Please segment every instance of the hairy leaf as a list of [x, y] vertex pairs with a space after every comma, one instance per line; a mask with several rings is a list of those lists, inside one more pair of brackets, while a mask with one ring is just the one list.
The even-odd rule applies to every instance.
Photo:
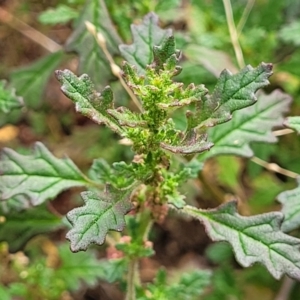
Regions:
[[50, 76], [54, 71], [60, 63], [63, 57], [63, 51], [59, 51], [52, 54], [46, 56], [33, 63], [28, 66], [17, 69], [12, 72], [10, 76], [11, 81], [11, 85], [15, 87], [18, 94], [24, 96], [24, 101], [27, 107], [32, 108], [36, 108], [40, 106], [44, 90]]
[[76, 111], [77, 111], [90, 118], [95, 122], [99, 124], [104, 124], [109, 127], [114, 131], [120, 134], [122, 133], [122, 129], [119, 125], [115, 118], [110, 115], [107, 110], [113, 110], [114, 106], [113, 101], [113, 95], [111, 90], [109, 86], [105, 87], [101, 93], [96, 92], [94, 89], [94, 85], [88, 75], [84, 74], [78, 77], [70, 71], [66, 70], [62, 71], [58, 70], [56, 73], [57, 78], [61, 84], [61, 89], [65, 95], [71, 99], [75, 103]]
[[277, 197], [278, 201], [282, 204], [282, 213], [285, 215], [284, 220], [282, 225], [282, 229], [284, 232], [288, 232], [298, 228], [300, 227], [300, 179], [298, 179], [298, 187], [292, 190], [281, 192]]
[[74, 51], [78, 53], [79, 57], [79, 73], [87, 73], [97, 85], [97, 88], [104, 88], [114, 76], [112, 74], [111, 69], [106, 57], [93, 36], [86, 30], [85, 22], [88, 21], [92, 23], [96, 28], [100, 32], [104, 35], [109, 53], [113, 55], [118, 54], [118, 45], [122, 42], [117, 33], [115, 27], [112, 23], [104, 1], [102, 0], [90, 0], [86, 2], [85, 7], [75, 25], [75, 29], [67, 42], [66, 47], [67, 51]]
[[0, 112], [4, 113], [8, 113], [13, 109], [21, 107], [23, 103], [23, 101], [22, 97], [20, 97], [16, 96], [15, 91], [14, 89], [10, 89], [6, 87], [6, 82], [4, 81], [0, 81]]
[[200, 220], [204, 225], [209, 236], [215, 241], [226, 241], [230, 243], [233, 248], [237, 260], [242, 266], [247, 267], [255, 263], [262, 263], [277, 280], [284, 274], [296, 279], [300, 280], [300, 253], [299, 248], [300, 244], [300, 240], [283, 233], [280, 229], [283, 218], [283, 214], [279, 212], [273, 212], [254, 216], [246, 217], [239, 215], [237, 211], [237, 202], [230, 202], [220, 206], [216, 209], [204, 210], [189, 206], [185, 206], [182, 211], [187, 214]]
[[33, 155], [21, 155], [10, 149], [4, 149], [1, 156], [0, 165], [0, 200], [6, 200], [20, 195], [29, 199], [34, 206], [42, 203], [48, 199], [51, 199], [58, 195], [62, 191], [72, 187], [89, 185], [89, 181], [81, 172], [71, 160], [67, 158], [59, 159], [54, 157], [42, 143], [36, 143], [35, 149]]
[[99, 194], [89, 191], [80, 193], [85, 203], [84, 207], [75, 208], [66, 215], [73, 227], [67, 234], [66, 237], [71, 243], [71, 249], [73, 252], [77, 252], [81, 250], [87, 250], [88, 246], [93, 243], [100, 245], [104, 243], [107, 232], [110, 230], [122, 231], [125, 225], [124, 215], [130, 211], [132, 206], [130, 200], [132, 189], [124, 190], [118, 190], [107, 185], [107, 188], [103, 193]]
[[198, 157], [202, 161], [210, 157], [222, 154], [232, 154], [249, 157], [253, 155], [253, 152], [250, 147], [250, 142], [263, 142], [272, 143], [277, 141], [277, 138], [273, 135], [272, 130], [275, 126], [281, 126], [283, 119], [283, 114], [288, 111], [291, 100], [290, 96], [277, 90], [269, 95], [265, 95], [262, 91], [258, 94], [258, 102], [254, 105], [243, 110], [236, 111], [233, 115], [233, 119], [228, 123], [209, 129], [208, 133], [209, 139], [214, 145], [210, 151]]
[[16, 252], [22, 249], [27, 242], [33, 237], [39, 234], [46, 233], [57, 229], [63, 226], [61, 218], [49, 212], [44, 205], [32, 208], [22, 211], [12, 212], [8, 214], [2, 214], [4, 213], [0, 208], [0, 216], [3, 215], [5, 219], [4, 223], [0, 223], [0, 242], [5, 241], [7, 242], [9, 246], [10, 252]]
[[161, 45], [164, 40], [172, 34], [172, 30], [169, 29], [165, 30], [161, 29], [158, 25], [158, 17], [155, 13], [150, 13], [144, 17], [143, 22], [139, 25], [131, 25], [131, 29], [133, 37], [133, 43], [130, 45], [120, 45], [119, 48], [123, 57], [131, 64], [136, 66], [138, 73], [143, 74], [145, 73], [145, 67], [153, 61], [153, 47], [157, 45]]
[[294, 130], [299, 134], [300, 132], [300, 118], [299, 116], [295, 116], [293, 117], [289, 117], [284, 121], [284, 125]]
[[253, 104], [257, 101], [255, 94], [257, 90], [269, 84], [268, 78], [272, 73], [272, 65], [263, 63], [256, 68], [252, 68], [250, 65], [246, 67], [238, 73], [233, 75], [226, 69], [222, 72], [215, 88], [211, 95], [206, 95], [203, 101], [199, 104], [195, 113], [191, 113], [187, 115], [188, 119], [188, 128], [203, 127], [210, 127], [229, 121], [232, 117], [232, 112], [244, 108]]

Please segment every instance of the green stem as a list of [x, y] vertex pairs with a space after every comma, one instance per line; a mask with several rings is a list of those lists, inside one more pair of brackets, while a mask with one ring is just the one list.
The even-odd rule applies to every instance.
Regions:
[[[127, 291], [125, 300], [135, 300], [136, 298], [136, 286], [138, 286], [142, 283], [140, 282], [139, 269], [139, 258], [137, 257], [130, 257], [129, 266], [128, 265], [127, 284]], [[142, 240], [143, 242], [148, 240], [149, 233], [151, 229], [153, 224], [153, 220], [151, 218], [149, 211], [145, 211], [141, 213], [139, 217], [140, 221], [140, 236], [143, 236]]]
[[136, 284], [140, 283], [139, 282], [138, 269], [138, 259], [134, 258], [129, 262], [129, 265], [127, 279], [127, 291], [125, 300], [135, 300], [136, 298]]

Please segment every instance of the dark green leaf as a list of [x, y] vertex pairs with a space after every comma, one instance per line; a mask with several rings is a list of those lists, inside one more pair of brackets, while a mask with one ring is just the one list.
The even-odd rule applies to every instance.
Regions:
[[4, 81], [0, 81], [0, 112], [8, 114], [6, 113], [9, 113], [13, 109], [21, 107], [23, 103], [23, 101], [22, 97], [20, 97], [16, 96], [15, 91], [14, 89], [10, 89], [6, 87], [6, 82]]
[[272, 212], [254, 216], [246, 217], [242, 216], [237, 213], [237, 202], [230, 202], [220, 206], [216, 209], [204, 210], [189, 206], [185, 206], [181, 211], [201, 221], [204, 225], [209, 236], [215, 241], [226, 241], [230, 243], [233, 248], [237, 260], [243, 267], [248, 267], [257, 262], [262, 263], [277, 280], [284, 274], [296, 279], [300, 280], [300, 253], [299, 248], [300, 244], [300, 240], [283, 233], [280, 229], [283, 218], [283, 214], [279, 212]]
[[108, 50], [112, 55], [118, 54], [118, 45], [122, 42], [117, 33], [115, 28], [110, 19], [107, 9], [103, 0], [90, 0], [86, 2], [85, 7], [75, 25], [75, 29], [67, 42], [66, 47], [68, 51], [74, 51], [78, 53], [79, 57], [79, 73], [87, 73], [97, 85], [97, 88], [104, 88], [114, 76], [112, 74], [111, 69], [106, 57], [92, 34], [87, 31], [85, 24], [86, 20], [90, 22], [95, 26], [97, 31], [101, 32], [105, 37]]
[[118, 190], [108, 186], [106, 190], [100, 194], [88, 191], [81, 194], [85, 204], [83, 207], [75, 208], [66, 215], [73, 227], [67, 234], [67, 238], [71, 243], [71, 249], [73, 252], [77, 252], [81, 250], [86, 250], [90, 244], [94, 243], [99, 245], [103, 244], [107, 233], [110, 230], [122, 231], [125, 225], [124, 215], [130, 211], [132, 207], [130, 200], [132, 189], [122, 190]]
[[137, 69], [139, 74], [143, 74], [145, 71], [145, 67], [153, 61], [153, 47], [157, 45], [161, 45], [164, 40], [172, 34], [172, 29], [162, 30], [158, 25], [158, 17], [155, 13], [150, 13], [144, 17], [143, 22], [139, 25], [131, 25], [131, 27], [133, 38], [133, 44], [129, 45], [120, 45], [119, 47], [122, 55], [130, 64], [135, 65]]
[[233, 75], [226, 69], [222, 72], [215, 88], [211, 95], [206, 95], [203, 100], [199, 105], [196, 112], [188, 114], [188, 128], [203, 127], [211, 127], [224, 122], [229, 121], [232, 117], [232, 112], [244, 108], [253, 104], [257, 101], [255, 94], [257, 90], [269, 84], [268, 78], [272, 73], [272, 65], [263, 63], [256, 68], [252, 68], [250, 65], [246, 67], [238, 73]]
[[296, 116], [292, 117], [289, 117], [284, 121], [284, 125], [294, 130], [299, 134], [300, 132], [300, 116]]
[[33, 237], [39, 234], [46, 233], [57, 229], [63, 226], [61, 219], [48, 211], [45, 205], [32, 208], [22, 211], [12, 212], [8, 214], [3, 214], [3, 212], [0, 208], [0, 215], [4, 215], [5, 221], [2, 223], [0, 223], [0, 242], [5, 241], [7, 242], [9, 246], [10, 252], [16, 252], [22, 249], [27, 242]]
[[24, 96], [24, 101], [26, 106], [30, 108], [36, 108], [40, 106], [44, 90], [50, 76], [54, 71], [60, 63], [63, 57], [63, 52], [59, 51], [52, 54], [46, 56], [33, 63], [28, 66], [17, 69], [11, 73], [10, 77], [11, 79], [11, 85], [15, 87], [18, 94]]
[[58, 195], [62, 191], [75, 186], [85, 186], [91, 184], [70, 159], [66, 158], [60, 159], [54, 157], [42, 143], [36, 143], [35, 150], [33, 155], [22, 155], [17, 153], [10, 149], [4, 149], [1, 156], [0, 165], [0, 194], [1, 200], [6, 200], [16, 196], [27, 198], [34, 206], [42, 203], [48, 199], [51, 199]]
[[63, 4], [59, 4], [56, 8], [50, 8], [44, 11], [39, 15], [38, 20], [43, 24], [53, 25], [60, 24], [64, 24], [78, 17], [78, 12], [74, 9], [70, 7]]
[[62, 71], [58, 70], [56, 73], [57, 78], [61, 84], [61, 89], [65, 95], [71, 99], [75, 103], [77, 111], [90, 118], [95, 122], [99, 124], [104, 124], [109, 127], [116, 132], [120, 134], [124, 131], [113, 116], [107, 112], [112, 109], [114, 108], [113, 99], [113, 95], [111, 90], [109, 86], [105, 87], [101, 93], [96, 92], [94, 89], [94, 85], [88, 75], [84, 74], [78, 77], [70, 71], [66, 70]]
[[298, 187], [292, 190], [281, 192], [277, 197], [278, 201], [282, 204], [282, 213], [283, 213], [285, 217], [282, 226], [282, 231], [287, 232], [291, 231], [300, 227], [300, 181], [298, 178]]
[[237, 111], [233, 114], [233, 118], [230, 122], [211, 128], [208, 132], [209, 140], [214, 143], [214, 147], [209, 151], [199, 157], [201, 161], [202, 161], [210, 157], [222, 154], [232, 154], [249, 157], [253, 155], [252, 151], [249, 144], [252, 142], [262, 142], [273, 143], [277, 141], [277, 138], [273, 135], [272, 130], [275, 126], [280, 126], [283, 121], [283, 114], [288, 111], [291, 100], [290, 96], [277, 90], [268, 96], [263, 93], [261, 91], [258, 96], [258, 102], [254, 105], [246, 109]]

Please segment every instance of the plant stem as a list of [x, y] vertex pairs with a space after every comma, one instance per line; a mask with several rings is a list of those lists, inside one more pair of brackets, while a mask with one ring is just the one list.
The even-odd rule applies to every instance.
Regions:
[[129, 262], [128, 276], [127, 274], [127, 291], [125, 300], [135, 300], [136, 298], [136, 284], [139, 283], [138, 270], [138, 259], [134, 258]]
[[274, 135], [277, 136], [288, 135], [286, 134], [294, 133], [295, 131], [291, 129], [285, 128], [287, 129], [282, 129], [274, 131], [273, 132]]
[[245, 64], [242, 51], [239, 42], [238, 38], [238, 34], [236, 28], [233, 17], [232, 8], [230, 0], [223, 0], [223, 3], [225, 11], [228, 26], [231, 40], [234, 50], [237, 61], [238, 64], [240, 68], [244, 68]]
[[58, 44], [54, 41], [35, 29], [27, 24], [21, 21], [15, 17], [3, 8], [0, 8], [0, 20], [7, 25], [16, 30], [25, 36], [41, 46], [47, 50], [52, 53], [56, 52], [62, 49], [62, 46]]
[[262, 166], [268, 170], [274, 172], [287, 176], [293, 178], [298, 178], [300, 175], [296, 173], [286, 169], [282, 168], [278, 165], [275, 163], [269, 163], [255, 156], [251, 158], [251, 161], [257, 164]]
[[241, 18], [237, 26], [237, 32], [238, 36], [240, 35], [248, 18], [251, 11], [254, 5], [255, 1], [256, 0], [248, 0], [247, 3], [247, 4], [244, 10]]
[[279, 291], [274, 300], [288, 300], [289, 298], [289, 296], [296, 282], [292, 279], [286, 276], [285, 276], [283, 280], [282, 285]]

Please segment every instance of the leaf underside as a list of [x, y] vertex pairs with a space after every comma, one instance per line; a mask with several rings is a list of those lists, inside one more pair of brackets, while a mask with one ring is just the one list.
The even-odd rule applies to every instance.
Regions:
[[285, 215], [284, 220], [282, 224], [282, 229], [284, 232], [288, 232], [298, 228], [300, 227], [300, 179], [298, 179], [298, 187], [292, 190], [281, 192], [277, 197], [278, 201], [282, 204], [282, 208], [281, 212]]
[[125, 225], [124, 215], [131, 211], [132, 205], [130, 201], [130, 197], [132, 190], [118, 190], [108, 185], [107, 188], [102, 194], [89, 191], [80, 193], [86, 205], [74, 209], [67, 214], [67, 217], [73, 227], [67, 234], [66, 237], [71, 243], [71, 250], [74, 252], [83, 251], [87, 250], [88, 246], [94, 243], [100, 245], [104, 243], [106, 235], [109, 230], [122, 231]]
[[250, 157], [254, 154], [250, 146], [250, 142], [258, 142], [273, 143], [277, 141], [277, 139], [272, 132], [272, 129], [276, 126], [282, 125], [283, 119], [283, 115], [288, 111], [291, 100], [290, 96], [277, 90], [268, 95], [261, 92], [258, 93], [258, 101], [252, 106], [245, 109], [234, 112], [232, 120], [229, 122], [212, 128], [208, 130], [209, 141], [213, 142], [214, 146], [210, 151], [199, 156], [199, 160], [203, 161], [209, 158], [217, 155], [228, 154]]
[[41, 143], [36, 143], [33, 155], [21, 155], [10, 149], [5, 149], [2, 151], [0, 163], [0, 200], [7, 200], [13, 197], [29, 199], [32, 205], [37, 205], [42, 203], [48, 199], [51, 199], [58, 195], [62, 191], [72, 187], [80, 186], [84, 186], [89, 184], [85, 177], [71, 160], [67, 158], [59, 159], [53, 156], [45, 146]]
[[205, 210], [198, 209], [190, 206], [185, 206], [182, 211], [191, 216], [198, 219], [203, 223], [210, 238], [215, 241], [226, 241], [230, 243], [235, 253], [237, 261], [244, 267], [248, 267], [255, 263], [262, 263], [277, 280], [284, 274], [285, 274], [300, 281], [300, 253], [299, 248], [300, 244], [300, 240], [284, 233], [280, 230], [283, 214], [279, 212], [273, 212], [254, 216], [246, 217], [239, 215], [237, 211], [237, 202], [228, 202], [215, 209]]
[[121, 44], [119, 47], [121, 54], [126, 60], [130, 64], [135, 65], [139, 74], [144, 74], [146, 66], [153, 62], [153, 47], [157, 45], [161, 45], [166, 38], [172, 35], [172, 30], [170, 29], [165, 30], [160, 28], [158, 25], [158, 17], [155, 13], [150, 13], [145, 16], [141, 24], [139, 25], [131, 25], [131, 29], [133, 37], [133, 43], [130, 45]]

